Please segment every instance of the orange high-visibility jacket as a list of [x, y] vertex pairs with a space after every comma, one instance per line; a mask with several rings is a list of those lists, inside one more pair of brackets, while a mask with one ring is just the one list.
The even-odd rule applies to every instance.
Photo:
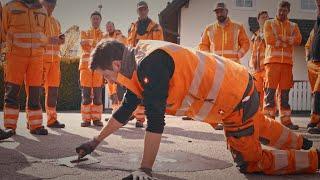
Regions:
[[[44, 62], [56, 62], [60, 61], [61, 57], [60, 56], [60, 45], [56, 44], [52, 44], [48, 43], [45, 48], [45, 51], [43, 59], [44, 59]], [[47, 32], [47, 37], [58, 37], [61, 33], [61, 27], [59, 21], [52, 16], [48, 16], [47, 22], [48, 22], [49, 29]]]
[[118, 41], [126, 45], [127, 43], [127, 39], [122, 33], [120, 30], [116, 30], [113, 34], [114, 35], [111, 35], [108, 33], [105, 34], [103, 38], [108, 39], [113, 39]]
[[88, 63], [90, 58], [90, 54], [93, 49], [95, 48], [98, 43], [103, 37], [103, 33], [100, 29], [96, 29], [92, 28], [90, 30], [86, 31], [81, 31], [81, 41], [83, 44], [81, 45], [82, 51], [81, 59], [80, 60], [79, 69], [88, 68]]
[[4, 41], [2, 30], [2, 5], [0, 1], [0, 56], [1, 54], [2, 50], [4, 43], [3, 45]]
[[310, 33], [310, 35], [306, 44], [305, 45], [306, 58], [308, 58], [310, 49], [311, 45], [312, 47], [312, 42], [314, 38], [314, 28]]
[[44, 46], [48, 43], [48, 39], [46, 36], [46, 32], [49, 28], [47, 22], [47, 13], [45, 9], [41, 8], [37, 9], [35, 8], [33, 9], [28, 7], [23, 3], [19, 1], [12, 1], [4, 6], [2, 16], [2, 32], [5, 39], [7, 50], [7, 54], [22, 56], [42, 56], [44, 52]]
[[138, 25], [138, 21], [134, 23], [132, 23], [128, 33], [128, 37], [127, 42], [128, 40], [128, 45], [134, 47], [136, 46], [139, 40], [164, 40], [163, 31], [160, 25], [151, 20], [150, 24], [148, 26], [145, 34], [143, 35], [142, 36], [137, 33]]
[[[250, 47], [250, 42], [245, 30], [244, 26], [238, 23], [231, 21], [229, 17], [224, 27], [217, 22], [206, 27], [205, 31], [202, 35], [201, 41], [198, 47], [201, 51], [212, 52], [219, 55], [240, 63], [240, 59], [247, 53]], [[241, 56], [239, 57], [237, 56], [240, 51]]]
[[264, 33], [260, 30], [253, 35], [252, 40], [253, 44], [252, 45], [252, 51], [251, 58], [249, 62], [249, 67], [255, 72], [259, 72], [263, 70], [264, 70], [264, 66], [265, 52], [266, 46], [264, 38]]
[[297, 24], [289, 21], [289, 20], [282, 22], [275, 18], [276, 19], [269, 20], [265, 23], [264, 27], [266, 46], [267, 44], [265, 56], [265, 64], [272, 63], [276, 63], [293, 64], [293, 56], [294, 46], [296, 46], [300, 45], [302, 38], [299, 28]]
[[[172, 57], [175, 67], [174, 73], [170, 81], [167, 103], [166, 113], [172, 115], [193, 117], [198, 120], [210, 123], [223, 119], [229, 115], [241, 101], [249, 81], [249, 74], [245, 67], [219, 56], [201, 51], [191, 49], [172, 43], [161, 41], [143, 40], [138, 43], [135, 52], [135, 58], [138, 64], [142, 62], [149, 54], [158, 49], [162, 49]], [[137, 75], [137, 70], [130, 79], [118, 73], [117, 82], [128, 88], [140, 98], [142, 98], [143, 89], [138, 80]]]

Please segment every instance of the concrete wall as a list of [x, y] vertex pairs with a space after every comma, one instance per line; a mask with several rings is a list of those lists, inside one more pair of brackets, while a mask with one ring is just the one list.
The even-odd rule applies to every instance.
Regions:
[[[213, 23], [215, 20], [215, 15], [213, 11], [215, 3], [218, 1], [216, 0], [190, 0], [189, 6], [186, 8], [182, 8], [181, 15], [181, 25], [180, 29], [181, 39], [181, 44], [192, 47], [196, 47], [200, 40], [203, 31], [207, 25]], [[251, 38], [252, 34], [249, 30], [248, 21], [248, 17], [255, 17], [259, 11], [264, 10], [268, 10], [271, 17], [275, 17], [278, 1], [279, 0], [258, 0], [254, 1], [254, 7], [249, 9], [250, 8], [241, 8], [235, 7], [235, 0], [224, 0], [228, 7], [229, 11], [229, 16], [234, 20], [243, 23], [246, 27], [247, 33]], [[294, 80], [307, 80], [307, 73], [303, 47], [297, 47], [295, 51], [294, 74]], [[301, 10], [300, 0], [291, 0], [292, 6], [290, 18], [299, 19], [315, 19], [315, 12], [309, 11]], [[242, 62], [244, 65], [248, 65], [248, 60], [250, 55], [250, 51], [243, 59]]]

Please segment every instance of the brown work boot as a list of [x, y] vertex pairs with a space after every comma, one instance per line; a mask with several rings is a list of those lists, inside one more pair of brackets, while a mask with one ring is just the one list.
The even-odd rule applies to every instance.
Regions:
[[93, 120], [93, 125], [98, 127], [102, 127], [103, 126], [103, 122], [102, 124], [101, 120], [95, 120], [94, 122]]
[[136, 121], [136, 125], [135, 123], [136, 128], [143, 128], [144, 127], [142, 122], [138, 121]]
[[55, 121], [54, 123], [46, 125], [48, 126], [46, 127], [53, 128], [65, 128], [65, 124], [58, 122], [60, 121]]
[[90, 127], [91, 126], [91, 122], [82, 122], [81, 125], [81, 127]]
[[36, 135], [48, 135], [48, 133], [47, 129], [43, 128], [45, 127], [43, 126], [40, 127], [33, 130], [30, 130], [30, 133]]

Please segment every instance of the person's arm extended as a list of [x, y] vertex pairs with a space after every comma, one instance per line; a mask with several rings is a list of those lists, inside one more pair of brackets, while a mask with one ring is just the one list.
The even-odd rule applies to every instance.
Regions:
[[165, 116], [166, 102], [168, 95], [169, 86], [169, 82], [171, 78], [174, 71], [174, 63], [171, 57], [165, 52], [161, 50], [157, 50], [152, 53], [139, 65], [138, 70], [138, 77], [140, 82], [144, 89], [143, 94], [143, 104], [145, 107], [145, 113], [147, 117], [147, 125], [144, 146], [144, 151], [143, 158], [141, 164], [141, 169], [147, 169], [151, 170], [155, 161], [155, 159], [159, 149], [161, 138], [164, 129], [165, 123]]
[[92, 140], [88, 142], [83, 144], [76, 148], [76, 151], [79, 155], [79, 157], [83, 157], [90, 153], [94, 151], [97, 146], [106, 138], [127, 123], [134, 110], [135, 110], [138, 104], [140, 104], [141, 100], [137, 98], [137, 96], [130, 91], [127, 91], [121, 105], [118, 110], [114, 113], [108, 123], [103, 129], [97, 137], [96, 137]]

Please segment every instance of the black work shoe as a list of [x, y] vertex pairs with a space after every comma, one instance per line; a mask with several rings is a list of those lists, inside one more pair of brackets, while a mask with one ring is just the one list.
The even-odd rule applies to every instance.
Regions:
[[107, 123], [110, 119], [111, 118], [105, 118], [105, 120]]
[[307, 128], [313, 128], [317, 126], [317, 123], [309, 123], [307, 126]]
[[143, 128], [143, 123], [139, 121], [136, 121], [135, 127], [138, 128]]
[[81, 127], [90, 127], [91, 126], [91, 122], [82, 122], [81, 125]]
[[194, 120], [192, 118], [185, 116], [187, 117], [182, 117], [182, 120]]
[[299, 126], [298, 125], [290, 124], [289, 125], [285, 125], [286, 127], [292, 130], [298, 130], [299, 128]]
[[308, 133], [313, 134], [320, 134], [320, 128], [316, 127], [312, 128], [308, 128]]
[[4, 130], [0, 129], [0, 140], [8, 139], [9, 138], [14, 135], [15, 135], [15, 130], [9, 129]]
[[93, 125], [98, 127], [102, 127], [103, 126], [103, 122], [102, 124], [101, 120], [95, 120], [97, 121], [93, 121]]
[[215, 127], [213, 128], [216, 130], [223, 130], [223, 125], [221, 124], [219, 124]]
[[48, 127], [51, 128], [65, 128], [65, 124], [58, 122], [60, 121], [56, 121], [52, 124], [46, 126]]
[[309, 150], [313, 145], [313, 141], [309, 140], [305, 138], [303, 138], [303, 142], [302, 149], [305, 150]]
[[47, 129], [43, 128], [45, 127], [43, 126], [40, 127], [33, 130], [30, 130], [30, 133], [36, 135], [48, 135], [48, 133]]

